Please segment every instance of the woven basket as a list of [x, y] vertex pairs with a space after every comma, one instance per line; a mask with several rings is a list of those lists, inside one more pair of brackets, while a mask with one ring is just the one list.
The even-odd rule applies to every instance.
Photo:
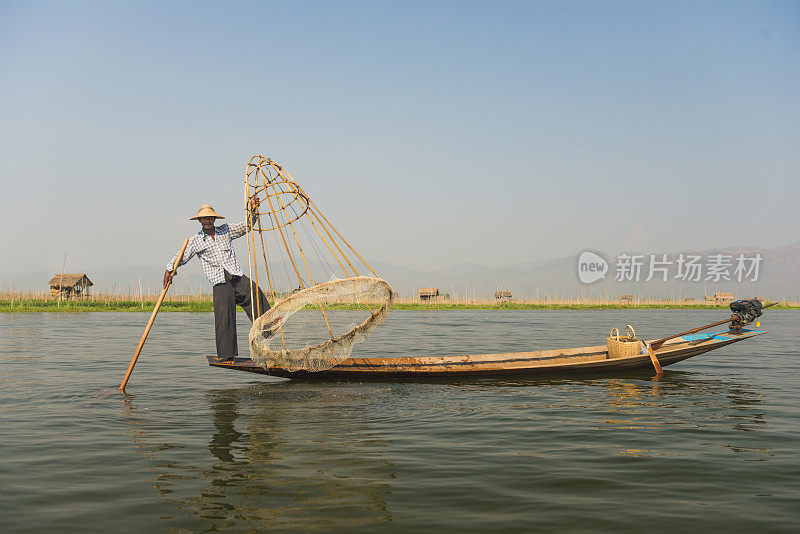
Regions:
[[[631, 325], [626, 325], [626, 336], [620, 336], [617, 328], [612, 329], [610, 335], [607, 339], [607, 343], [608, 353], [610, 358], [620, 358], [634, 356], [641, 354], [641, 349], [640, 342], [636, 337], [634, 329]], [[616, 330], [616, 336], [613, 334]]]

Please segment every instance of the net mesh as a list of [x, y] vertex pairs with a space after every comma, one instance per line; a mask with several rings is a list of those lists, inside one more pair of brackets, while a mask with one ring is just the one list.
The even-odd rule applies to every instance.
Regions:
[[351, 277], [317, 284], [309, 288], [298, 291], [279, 301], [269, 310], [255, 320], [249, 335], [250, 354], [254, 362], [268, 369], [277, 368], [289, 371], [306, 371], [313, 372], [328, 369], [350, 357], [355, 344], [366, 340], [375, 327], [385, 323], [393, 300], [393, 289], [382, 279], [370, 277]]

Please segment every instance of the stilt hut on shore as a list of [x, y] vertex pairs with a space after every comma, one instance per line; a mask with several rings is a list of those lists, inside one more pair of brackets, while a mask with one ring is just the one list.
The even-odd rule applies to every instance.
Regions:
[[496, 301], [501, 302], [510, 302], [512, 299], [512, 292], [509, 290], [495, 290], [495, 297]]
[[83, 298], [87, 297], [93, 284], [85, 273], [57, 273], [48, 281], [51, 296], [56, 297], [69, 298]]
[[439, 296], [439, 292], [438, 288], [419, 288], [418, 294], [420, 300], [429, 300], [437, 298]]

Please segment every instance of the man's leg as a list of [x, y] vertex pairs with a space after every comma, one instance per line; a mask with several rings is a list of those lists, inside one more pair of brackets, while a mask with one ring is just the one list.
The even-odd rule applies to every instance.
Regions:
[[251, 301], [251, 286], [253, 295], [258, 299], [259, 310], [256, 310], [262, 314], [270, 308], [267, 298], [258, 286], [243, 274], [234, 284], [236, 299], [236, 304], [242, 307], [252, 322], [253, 320], [254, 311]]
[[230, 279], [230, 275], [226, 272], [226, 282], [213, 285], [213, 299], [215, 322], [215, 331], [217, 354], [220, 359], [231, 359], [238, 355], [236, 328], [235, 291]]

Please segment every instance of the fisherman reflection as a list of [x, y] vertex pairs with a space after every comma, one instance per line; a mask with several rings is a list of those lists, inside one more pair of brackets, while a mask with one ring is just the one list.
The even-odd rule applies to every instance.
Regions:
[[213, 391], [208, 394], [215, 429], [207, 448], [218, 461], [202, 475], [210, 485], [185, 502], [184, 509], [193, 510], [200, 517], [214, 522], [213, 528], [247, 527], [251, 529], [274, 528], [308, 529], [317, 528], [359, 528], [392, 520], [384, 500], [388, 490], [388, 481], [395, 476], [392, 465], [379, 457], [386, 442], [358, 422], [338, 415], [349, 413], [343, 402], [363, 402], [363, 397], [343, 398], [328, 388], [293, 383]]
[[209, 450], [222, 464], [235, 462], [232, 452], [232, 445], [244, 435], [240, 432], [236, 431], [234, 424], [239, 415], [236, 409], [237, 405], [234, 391], [223, 391], [210, 394], [212, 395], [213, 417], [214, 425], [217, 430], [213, 435], [208, 447]]

